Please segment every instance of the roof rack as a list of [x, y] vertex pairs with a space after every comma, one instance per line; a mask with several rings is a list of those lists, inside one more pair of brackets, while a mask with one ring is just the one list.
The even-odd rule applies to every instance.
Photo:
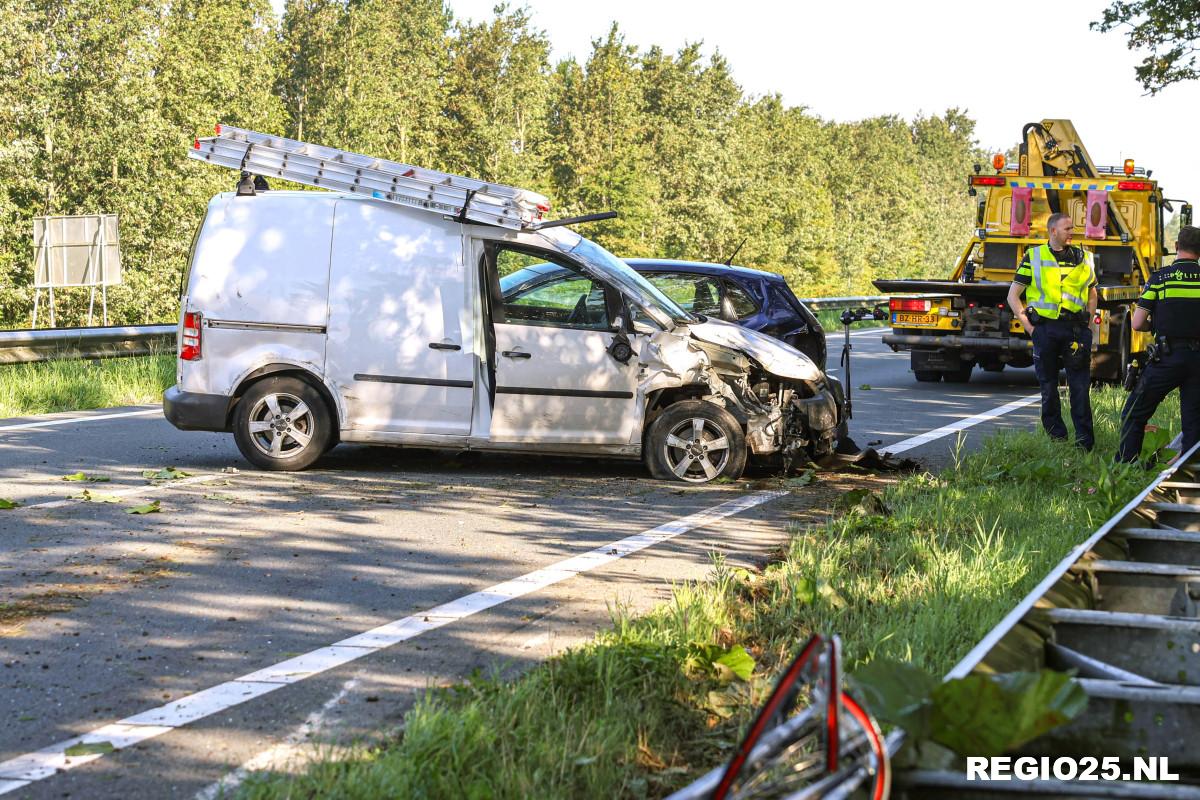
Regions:
[[223, 124], [216, 126], [215, 136], [196, 139], [188, 157], [267, 177], [276, 177], [304, 185], [359, 195], [454, 217], [461, 221], [497, 226], [519, 230], [536, 228], [549, 208], [549, 200], [541, 194], [506, 185], [490, 183], [388, 160], [243, 129]]

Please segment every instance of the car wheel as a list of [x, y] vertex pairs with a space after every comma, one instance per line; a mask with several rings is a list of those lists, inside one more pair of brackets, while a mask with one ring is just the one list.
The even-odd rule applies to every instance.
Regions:
[[645, 443], [645, 460], [652, 475], [657, 478], [695, 483], [705, 483], [718, 478], [737, 479], [745, 470], [747, 450], [744, 434], [739, 423], [728, 411], [714, 404], [699, 400], [685, 400], [671, 405], [650, 424]]
[[330, 442], [334, 441], [332, 416], [322, 396], [311, 385], [300, 379], [289, 377], [268, 377], [252, 385], [238, 403], [234, 420], [234, 436], [240, 451], [247, 460], [261, 469], [277, 471], [295, 471], [307, 468], [326, 452]]

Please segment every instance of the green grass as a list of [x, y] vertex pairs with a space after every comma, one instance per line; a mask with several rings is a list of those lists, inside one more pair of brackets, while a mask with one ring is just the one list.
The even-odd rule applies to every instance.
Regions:
[[92, 360], [68, 359], [43, 362], [0, 366], [0, 417], [11, 417], [52, 412], [89, 409], [160, 402], [163, 391], [175, 382], [175, 356], [171, 354]]
[[[957, 453], [954, 467], [939, 476], [914, 473], [884, 492], [887, 516], [850, 512], [820, 527], [797, 531], [776, 560], [760, 573], [730, 569], [717, 561], [711, 581], [676, 586], [670, 602], [641, 617], [615, 612], [614, 625], [586, 645], [555, 658], [512, 680], [496, 675], [478, 676], [456, 689], [430, 691], [406, 716], [402, 730], [381, 745], [323, 756], [300, 775], [256, 775], [238, 791], [241, 798], [501, 797], [637, 797], [665, 795], [725, 759], [779, 666], [813, 630], [842, 634], [850, 671], [880, 655], [911, 660], [935, 674], [944, 674], [1077, 543], [1146, 485], [1153, 473], [1111, 464], [1123, 391], [1105, 390], [1094, 393], [1098, 449], [1090, 455], [1034, 432], [1004, 433], [988, 438], [976, 453]], [[702, 652], [742, 644], [758, 661], [748, 682], [719, 680]], [[1178, 429], [1178, 402], [1174, 399], [1156, 416], [1161, 425]]]

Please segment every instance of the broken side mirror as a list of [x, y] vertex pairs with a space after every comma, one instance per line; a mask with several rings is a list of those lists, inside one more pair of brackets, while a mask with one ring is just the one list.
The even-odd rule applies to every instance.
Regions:
[[634, 354], [631, 344], [624, 332], [620, 332], [615, 335], [613, 340], [607, 349], [608, 354], [616, 361], [621, 364], [627, 364]]

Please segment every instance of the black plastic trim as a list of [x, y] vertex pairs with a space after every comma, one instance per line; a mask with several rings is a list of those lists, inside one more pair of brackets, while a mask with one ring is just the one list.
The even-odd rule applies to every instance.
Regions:
[[357, 381], [433, 386], [455, 388], [473, 388], [473, 382], [469, 380], [458, 380], [434, 379], [394, 376], [380, 375], [355, 374], [353, 378]]
[[626, 391], [605, 391], [591, 390], [557, 389], [526, 387], [509, 387], [501, 386], [496, 389], [498, 394], [516, 394], [542, 396], [555, 396], [589, 398], [633, 399], [634, 393]]

